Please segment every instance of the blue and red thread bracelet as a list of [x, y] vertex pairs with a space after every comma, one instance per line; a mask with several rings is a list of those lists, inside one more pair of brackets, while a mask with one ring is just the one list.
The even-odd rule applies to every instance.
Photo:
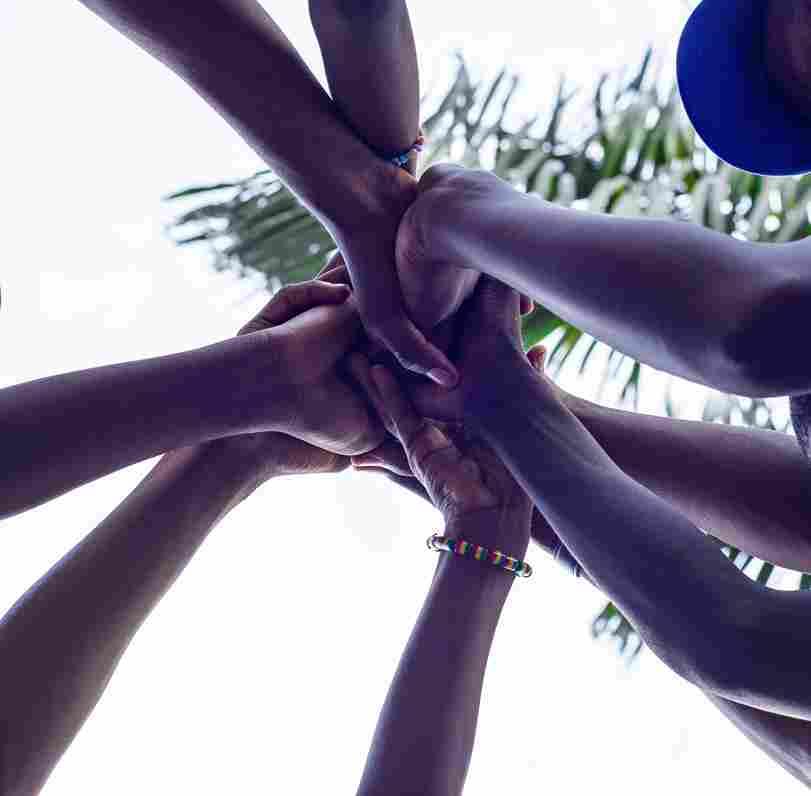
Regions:
[[385, 157], [387, 160], [394, 165], [400, 168], [407, 169], [410, 158], [412, 152], [421, 152], [425, 142], [425, 137], [421, 134], [420, 134], [413, 145], [403, 152], [390, 156]]
[[497, 550], [491, 550], [482, 546], [471, 543], [461, 538], [457, 539], [446, 537], [440, 534], [434, 534], [427, 539], [427, 545], [430, 550], [441, 552], [447, 552], [493, 565], [503, 569], [518, 577], [528, 578], [532, 575], [533, 569], [528, 563], [509, 556]]

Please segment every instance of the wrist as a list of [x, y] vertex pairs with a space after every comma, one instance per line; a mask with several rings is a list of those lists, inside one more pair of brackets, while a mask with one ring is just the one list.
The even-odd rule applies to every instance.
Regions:
[[528, 401], [536, 400], [542, 383], [538, 375], [532, 368], [522, 351], [504, 335], [503, 339], [491, 341], [489, 350], [484, 359], [493, 365], [489, 368], [480, 368], [477, 372], [477, 377], [462, 385], [462, 404], [464, 421], [472, 427], [480, 430], [493, 418], [519, 410], [526, 405]]
[[235, 337], [201, 350], [201, 354], [206, 358], [206, 389], [201, 391], [200, 401], [215, 408], [222, 431], [215, 436], [222, 437], [258, 432], [282, 430], [292, 413], [285, 368], [281, 366], [273, 329]]
[[380, 229], [390, 227], [393, 238], [403, 215], [417, 197], [418, 189], [416, 180], [402, 169], [370, 153], [370, 164], [363, 174], [354, 176], [352, 183], [352, 202], [346, 199], [338, 204], [327, 220], [328, 228], [336, 239], [353, 239], [357, 237], [375, 237]]

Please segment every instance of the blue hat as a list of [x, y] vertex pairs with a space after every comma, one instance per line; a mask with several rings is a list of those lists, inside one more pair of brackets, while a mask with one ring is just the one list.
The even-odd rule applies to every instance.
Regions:
[[677, 57], [677, 71], [680, 94], [688, 115], [698, 133], [713, 152], [730, 164], [746, 171], [767, 175], [799, 174], [811, 171], [811, 121], [793, 108], [767, 76], [765, 61], [766, 38], [765, 33], [767, 3], [763, 0], [703, 0], [691, 16], [682, 34]]

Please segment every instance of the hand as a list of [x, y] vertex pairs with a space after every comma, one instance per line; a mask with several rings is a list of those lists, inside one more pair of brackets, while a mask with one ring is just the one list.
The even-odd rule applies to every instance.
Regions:
[[[475, 262], [467, 260], [449, 245], [450, 226], [461, 229], [469, 216], [470, 202], [484, 198], [489, 200], [494, 190], [506, 188], [514, 194], [514, 189], [490, 173], [441, 164], [426, 171], [418, 183], [419, 195], [405, 213], [398, 228], [396, 257], [398, 274], [406, 305], [412, 317], [424, 329], [430, 329], [455, 313], [476, 287], [480, 274]], [[532, 311], [532, 300], [522, 297], [522, 315]]]
[[532, 383], [534, 395], [559, 404], [557, 388], [530, 367], [523, 352], [520, 328], [521, 300], [514, 290], [486, 275], [481, 280], [475, 292], [455, 317], [438, 328], [439, 332], [446, 333], [451, 325], [453, 338], [450, 348], [460, 373], [460, 381], [454, 390], [441, 390], [423, 383], [410, 383], [409, 394], [418, 411], [427, 417], [448, 422], [475, 424], [481, 412], [490, 407], [522, 399], [528, 384]]
[[395, 243], [400, 219], [416, 195], [416, 182], [403, 169], [393, 169], [391, 176], [392, 187], [388, 198], [381, 201], [379, 211], [371, 215], [364, 215], [352, 229], [332, 230], [348, 266], [354, 288], [357, 307], [368, 335], [393, 353], [404, 368], [418, 374], [426, 376], [436, 383], [450, 388], [456, 383], [458, 374], [444, 353], [431, 344], [409, 316], [404, 303], [395, 263]]
[[238, 334], [257, 338], [257, 343], [272, 353], [268, 359], [268, 372], [257, 374], [256, 381], [275, 379], [280, 381], [281, 406], [277, 412], [282, 418], [275, 429], [322, 449], [343, 455], [365, 452], [379, 445], [384, 435], [383, 429], [370, 411], [363, 395], [348, 384], [340, 363], [360, 333], [360, 324], [346, 286], [317, 280], [284, 287]]
[[[431, 503], [431, 498], [422, 483], [416, 478], [411, 470], [407, 456], [396, 438], [388, 434], [386, 440], [375, 450], [351, 458], [352, 466], [357, 470], [370, 473], [379, 473], [392, 482], [406, 489], [413, 494]], [[537, 508], [533, 507], [530, 532], [532, 540], [548, 555], [569, 563], [572, 559], [571, 554], [566, 550], [557, 534]], [[538, 360], [537, 352], [530, 361], [536, 367], [532, 359]], [[528, 351], [529, 356], [535, 349]]]
[[524, 556], [528, 544], [531, 514], [531, 502], [489, 446], [479, 439], [468, 437], [456, 430], [443, 429], [419, 416], [392, 372], [383, 366], [372, 367], [371, 374], [374, 390], [370, 392], [370, 397], [388, 430], [399, 442], [404, 452], [408, 468], [420, 482], [433, 503], [444, 516], [447, 536], [462, 536], [474, 542], [519, 558]]

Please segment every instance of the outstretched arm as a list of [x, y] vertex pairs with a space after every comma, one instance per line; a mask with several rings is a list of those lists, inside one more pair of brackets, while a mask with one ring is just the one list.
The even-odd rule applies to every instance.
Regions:
[[457, 349], [461, 380], [458, 388], [444, 396], [422, 384], [412, 392], [426, 415], [451, 419], [461, 414], [488, 439], [592, 581], [622, 609], [655, 653], [675, 671], [704, 690], [752, 707], [797, 718], [811, 718], [811, 691], [803, 662], [811, 643], [806, 618], [811, 606], [811, 594], [773, 591], [746, 579], [706, 536], [667, 503], [623, 472], [560, 400], [554, 387], [529, 366], [521, 348], [517, 301], [503, 285], [487, 279], [464, 316], [466, 323]]
[[552, 311], [614, 347], [654, 367], [733, 393], [757, 396], [811, 393], [811, 373], [805, 361], [780, 342], [806, 323], [811, 305], [811, 241], [778, 245], [743, 242], [694, 225], [663, 220], [619, 218], [567, 209], [517, 191], [494, 175], [443, 165], [428, 170], [420, 180], [421, 195], [404, 219], [398, 244], [402, 269], [421, 263], [427, 273], [441, 266], [473, 265], [539, 301]]
[[95, 478], [162, 452], [219, 437], [247, 432], [280, 430], [338, 453], [349, 454], [372, 448], [382, 439], [382, 430], [370, 416], [364, 402], [339, 375], [336, 365], [356, 341], [361, 328], [346, 287], [315, 281], [284, 288], [245, 329], [253, 333], [187, 353], [61, 375], [0, 390], [0, 518], [25, 510]]
[[[232, 508], [264, 481], [285, 474], [335, 472], [347, 466], [348, 460], [281, 433], [252, 433], [221, 439], [168, 453], [125, 501], [114, 512], [35, 584], [0, 621], [0, 650], [4, 676], [0, 682], [0, 792], [13, 796], [37, 792], [99, 699], [119, 661], [138, 628], [179, 575], [214, 525]], [[280, 324], [324, 298], [323, 288], [312, 291], [303, 286], [275, 297], [241, 334]], [[308, 390], [328, 397], [318, 410], [325, 415], [337, 412], [346, 419], [346, 406], [326, 374]], [[324, 339], [309, 339], [309, 350], [327, 349], [336, 329], [314, 326]]]
[[[138, 487], [108, 518], [61, 560], [19, 600], [0, 622], [0, 652], [3, 662], [3, 677], [0, 683], [0, 791], [7, 796], [27, 796], [37, 793], [99, 700], [122, 655], [142, 623], [177, 578], [214, 525], [265, 479], [287, 471], [284, 458], [290, 444], [305, 446], [276, 434], [223, 440], [168, 453]], [[326, 454], [314, 464], [312, 471], [329, 471], [344, 467], [341, 457]], [[270, 438], [277, 437], [279, 458], [269, 449]]]
[[[210, 0], [204, 3], [185, 0], [169, 3], [158, 0], [82, 0], [87, 6], [173, 70], [223, 115], [331, 232], [344, 255], [351, 272], [360, 313], [369, 334], [395, 352], [407, 368], [451, 385], [457, 377], [453, 366], [439, 349], [431, 345], [406, 315], [394, 265], [394, 253], [397, 225], [416, 194], [416, 182], [403, 170], [383, 160], [353, 132], [282, 32], [254, 0]], [[399, 42], [381, 26], [373, 38], [381, 46]], [[352, 22], [353, 27], [365, 25], [363, 13]], [[405, 131], [400, 131], [390, 146], [397, 147]], [[357, 100], [348, 109], [357, 114]], [[368, 137], [369, 129], [358, 131]]]
[[[420, 794], [427, 796], [460, 795], [470, 760], [485, 669], [496, 626], [514, 576], [492, 565], [443, 553], [431, 589], [406, 647], [383, 707], [358, 793], [364, 796]], [[372, 401], [404, 448], [410, 465], [445, 518], [445, 536], [464, 539], [521, 559], [528, 543], [531, 508], [527, 499], [492, 452], [479, 442], [448, 438], [440, 429], [417, 416], [389, 371], [375, 367]]]
[[632, 478], [666, 500], [693, 523], [728, 543], [768, 561], [799, 571], [811, 571], [811, 467], [793, 437], [779, 432], [709, 423], [675, 420], [610, 409], [570, 396], [564, 396], [563, 401], [615, 463]]

